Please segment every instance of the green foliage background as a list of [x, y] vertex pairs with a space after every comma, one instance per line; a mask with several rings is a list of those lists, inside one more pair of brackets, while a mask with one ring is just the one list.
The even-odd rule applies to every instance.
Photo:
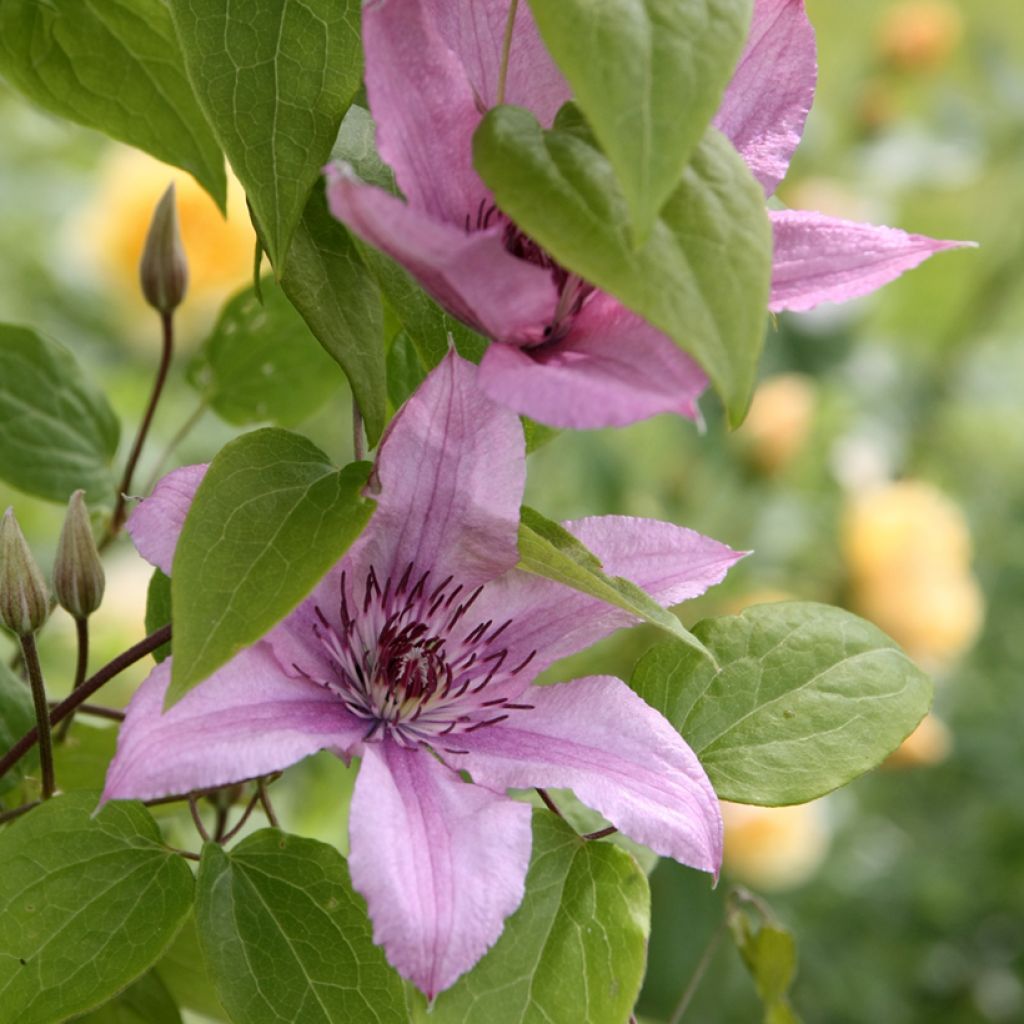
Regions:
[[[849, 582], [837, 539], [843, 493], [835, 470], [852, 441], [868, 449], [892, 475], [931, 480], [957, 499], [970, 520], [987, 608], [985, 631], [972, 653], [942, 674], [935, 707], [954, 732], [954, 753], [938, 767], [873, 774], [829, 800], [832, 847], [819, 873], [800, 889], [771, 897], [778, 914], [797, 934], [801, 961], [792, 1001], [805, 1020], [842, 1024], [970, 1024], [1024, 1019], [1024, 804], [1019, 797], [1024, 768], [1024, 630], [1024, 287], [1024, 24], [1017, 0], [960, 1], [965, 33], [954, 54], [934, 67], [897, 69], [884, 61], [877, 40], [889, 0], [808, 0], [819, 39], [821, 83], [805, 140], [780, 197], [793, 205], [821, 177], [862, 204], [855, 215], [940, 237], [976, 239], [980, 250], [940, 257], [867, 301], [801, 318], [784, 317], [769, 339], [760, 374], [796, 369], [816, 378], [819, 400], [810, 442], [791, 466], [771, 477], [752, 469], [743, 435], [728, 433], [713, 399], [706, 401], [707, 435], [668, 417], [618, 431], [560, 436], [532, 456], [528, 501], [552, 518], [616, 511], [675, 520], [757, 553], [734, 570], [727, 585], [685, 613], [687, 626], [758, 589], [781, 589], [800, 599], [843, 602]], [[136, 423], [157, 356], [157, 325], [125, 318], [115, 291], [135, 285], [95, 279], [77, 214], [92, 200], [107, 143], [95, 134], [39, 114], [0, 82], [0, 253], [0, 319], [34, 325], [70, 346], [106, 385], [121, 418]], [[640, 1010], [651, 1020], [666, 1020], [722, 914], [726, 886], [710, 891], [704, 878], [665, 862], [653, 873], [650, 970]], [[345, 798], [352, 776], [338, 762], [321, 755], [276, 784], [285, 827], [344, 847]], [[722, 945], [686, 1019], [742, 1024], [758, 1018], [757, 999], [736, 953]], [[640, 629], [559, 670], [566, 677], [595, 669], [626, 675], [655, 632]], [[43, 563], [48, 565], [62, 512], [0, 488], [0, 509], [13, 501]], [[94, 727], [64, 757], [63, 776], [96, 787], [95, 765], [110, 755], [111, 733]], [[156, 453], [195, 404], [181, 359], [156, 423]], [[350, 459], [348, 419], [334, 411], [314, 415], [300, 427], [339, 463]], [[208, 414], [178, 453], [183, 462], [209, 457], [234, 431]], [[97, 659], [113, 654], [142, 633], [142, 609], [126, 603], [119, 631], [97, 637]], [[44, 639], [52, 679], [66, 678], [73, 646], [59, 630]], [[110, 699], [126, 699], [132, 687], [122, 679]]]

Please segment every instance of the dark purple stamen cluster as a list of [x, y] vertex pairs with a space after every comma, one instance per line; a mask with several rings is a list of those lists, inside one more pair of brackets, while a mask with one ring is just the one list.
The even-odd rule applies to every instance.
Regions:
[[469, 732], [504, 721], [512, 711], [531, 710], [533, 705], [512, 702], [523, 689], [522, 680], [514, 680], [533, 660], [535, 650], [514, 666], [507, 666], [510, 650], [500, 642], [513, 621], [483, 620], [469, 628], [465, 618], [483, 590], [482, 586], [468, 592], [450, 576], [432, 585], [430, 570], [418, 575], [410, 563], [395, 586], [390, 575], [382, 586], [372, 566], [367, 573], [361, 601], [350, 600], [347, 575], [342, 573], [337, 618], [333, 620], [317, 605], [314, 633], [337, 669], [330, 678], [314, 680], [338, 695], [351, 713], [367, 722], [366, 742], [391, 738], [407, 748], [427, 743], [450, 753], [464, 753], [461, 748], [439, 744], [441, 738]]

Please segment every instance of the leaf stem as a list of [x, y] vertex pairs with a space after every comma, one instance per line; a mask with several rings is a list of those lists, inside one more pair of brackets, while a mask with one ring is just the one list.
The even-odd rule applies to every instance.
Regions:
[[13, 820], [21, 816], [42, 803], [42, 801], [37, 799], [7, 811], [0, 813], [0, 824], [4, 824]]
[[210, 841], [210, 836], [203, 822], [198, 808], [195, 794], [189, 794], [188, 799], [188, 804], [191, 816], [198, 832], [201, 838], [204, 842]]
[[[119, 709], [93, 704], [81, 704], [77, 709], [78, 713], [119, 722], [123, 721], [125, 717], [125, 712]], [[51, 712], [59, 706], [59, 702], [50, 700], [49, 705]], [[62, 725], [66, 723], [68, 719], [65, 719]]]
[[700, 960], [670, 1019], [667, 1024], [680, 1024], [713, 959], [715, 953], [725, 933], [727, 924], [727, 919], [724, 915], [708, 943]]
[[280, 825], [271, 803], [267, 789], [265, 778], [261, 777], [257, 780], [257, 795], [268, 820], [271, 826], [275, 828], [280, 828]]
[[496, 102], [499, 106], [505, 102], [508, 69], [515, 22], [518, 6], [518, 0], [510, 0], [509, 12], [505, 27], [502, 46], [501, 61], [499, 68]]
[[119, 487], [115, 506], [107, 532], [99, 546], [104, 549], [117, 536], [126, 518], [126, 500], [131, 488], [132, 479], [155, 413], [168, 373], [173, 352], [174, 331], [173, 326], [173, 313], [166, 312], [160, 314], [162, 333], [162, 347], [161, 358], [147, 407], [126, 464], [123, 476]]
[[143, 490], [145, 494], [151, 493], [156, 483], [163, 474], [164, 468], [171, 455], [198, 423], [209, 408], [205, 399], [200, 399], [197, 406], [175, 433], [161, 454]]
[[238, 834], [244, 826], [256, 806], [260, 801], [260, 793], [258, 788], [249, 801], [239, 819], [233, 827], [222, 835], [217, 841], [222, 845], [228, 842]]
[[554, 801], [550, 796], [545, 789], [539, 787], [535, 787], [536, 791], [549, 810], [564, 821], [564, 816]]
[[[48, 725], [55, 725], [80, 706], [104, 685], [123, 671], [170, 640], [171, 636], [171, 626], [167, 625], [151, 634], [115, 658], [84, 682], [82, 686], [57, 705], [48, 715]], [[30, 730], [0, 758], [0, 778], [33, 747], [39, 738], [38, 726]]]
[[52, 796], [55, 788], [50, 727], [50, 718], [44, 683], [34, 638], [30, 633], [20, 637], [24, 659], [31, 687], [36, 717], [42, 779], [42, 796], [45, 801]]
[[581, 838], [587, 841], [593, 841], [602, 839], [618, 832], [617, 826], [609, 826], [591, 833], [583, 834]]
[[[77, 642], [77, 660], [72, 692], [80, 688], [84, 682], [88, 664], [89, 650], [89, 635], [88, 618], [75, 618]], [[70, 728], [73, 718], [73, 713], [67, 716], [55, 734], [58, 742], [63, 742]]]

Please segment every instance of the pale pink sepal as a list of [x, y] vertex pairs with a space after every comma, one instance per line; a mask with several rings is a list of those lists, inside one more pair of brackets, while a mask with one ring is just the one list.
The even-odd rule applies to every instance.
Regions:
[[770, 311], [806, 311], [823, 302], [842, 302], [871, 293], [940, 251], [974, 245], [968, 242], [938, 240], [893, 228], [843, 220], [811, 212], [787, 210], [769, 212], [774, 234], [774, 251]]
[[496, 400], [533, 419], [558, 428], [592, 429], [625, 425], [668, 411], [694, 419], [699, 418], [696, 401], [707, 385], [707, 378], [696, 363], [667, 337], [609, 295], [595, 294], [574, 320], [568, 336], [554, 343], [527, 350], [508, 345], [490, 345], [480, 365], [479, 380], [481, 388]]
[[484, 787], [465, 782], [425, 750], [407, 750], [390, 741], [366, 746], [351, 805], [349, 866], [354, 887], [367, 901], [376, 943], [383, 947], [390, 963], [431, 999], [474, 965], [500, 935], [506, 918], [521, 903], [531, 847], [531, 808]]
[[772, 194], [787, 172], [790, 160], [801, 139], [806, 119], [814, 98], [817, 75], [815, 33], [806, 15], [803, 0], [756, 0], [747, 44], [713, 123], [732, 141], [768, 195]]
[[592, 677], [552, 686], [532, 687], [527, 693], [534, 710], [458, 738], [469, 754], [452, 758], [453, 765], [468, 769], [475, 782], [498, 789], [534, 787], [571, 788], [582, 802], [598, 811], [627, 836], [678, 862], [718, 875], [722, 853], [722, 825], [717, 798], [695, 754], [666, 720], [619, 680], [611, 677]]
[[321, 749], [327, 749], [348, 758], [364, 735], [367, 726], [349, 714], [337, 696], [310, 681], [287, 677], [265, 644], [247, 648], [164, 713], [164, 696], [171, 677], [171, 658], [157, 665], [133, 697], [120, 730], [116, 754], [108, 771], [103, 799], [152, 799], [220, 786], [280, 770]]
[[208, 464], [196, 464], [175, 469], [160, 480], [149, 497], [143, 499], [128, 518], [126, 528], [136, 548], [143, 557], [166, 574], [170, 575], [177, 541], [195, 494], [208, 468]]

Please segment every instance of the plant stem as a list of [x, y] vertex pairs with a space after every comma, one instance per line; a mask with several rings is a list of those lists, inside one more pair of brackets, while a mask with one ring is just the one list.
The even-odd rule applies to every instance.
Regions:
[[614, 834], [619, 830], [616, 826], [609, 826], [600, 830], [582, 835], [581, 838], [588, 841], [598, 840]]
[[509, 61], [515, 21], [518, 5], [518, 0], [510, 0], [509, 12], [505, 27], [497, 87], [496, 103], [499, 105], [504, 103], [505, 99]]
[[4, 824], [21, 816], [42, 803], [42, 800], [34, 800], [10, 810], [0, 813], [0, 824]]
[[260, 793], [258, 787], [257, 790], [249, 801], [238, 821], [232, 828], [221, 836], [218, 840], [222, 845], [228, 842], [238, 834], [245, 824], [255, 808], [260, 801]]
[[34, 638], [30, 633], [20, 637], [26, 667], [31, 686], [36, 717], [42, 779], [42, 795], [44, 800], [51, 798], [55, 789], [50, 728], [50, 718], [43, 679]]
[[265, 779], [261, 777], [257, 781], [257, 789], [260, 802], [271, 826], [275, 828], [280, 828], [279, 822], [273, 809], [267, 790]]
[[564, 820], [563, 814], [544, 788], [535, 787], [536, 791], [550, 811], [560, 818]]
[[203, 823], [197, 804], [195, 794], [190, 794], [188, 798], [188, 805], [193, 821], [202, 840], [206, 842], [210, 840], [210, 836]]
[[362, 461], [365, 457], [365, 451], [363, 429], [363, 423], [360, 409], [353, 395], [353, 445], [354, 461]]
[[201, 860], [200, 855], [190, 851], [171, 846], [166, 846], [166, 849], [184, 858], [197, 862]]
[[[172, 627], [168, 624], [145, 638], [114, 659], [84, 682], [82, 686], [57, 705], [48, 715], [48, 725], [56, 725], [81, 705], [104, 685], [123, 671], [170, 640]], [[0, 778], [33, 747], [39, 738], [39, 727], [30, 730], [0, 758]]]
[[[86, 703], [79, 706], [77, 709], [77, 714], [84, 714], [119, 722], [123, 721], [125, 717], [125, 712], [119, 709], [93, 704]], [[59, 702], [50, 700], [49, 705], [51, 713], [59, 706]], [[62, 725], [66, 723], [68, 719], [65, 719]]]
[[151, 493], [156, 483], [162, 475], [167, 462], [171, 455], [194, 428], [206, 413], [208, 406], [205, 400], [201, 399], [197, 406], [176, 432], [161, 454], [143, 490], [145, 494]]
[[162, 339], [162, 350], [160, 362], [147, 407], [126, 464], [124, 473], [119, 487], [115, 506], [107, 532], [99, 547], [104, 548], [117, 536], [126, 518], [126, 498], [131, 489], [132, 478], [152, 422], [154, 414], [167, 378], [173, 351], [173, 313], [161, 313]]
[[699, 962], [670, 1019], [668, 1024], [680, 1024], [709, 966], [725, 932], [727, 921], [724, 916], [709, 941]]
[[[77, 641], [77, 658], [75, 674], [72, 692], [80, 688], [84, 682], [88, 664], [89, 650], [89, 636], [88, 619], [75, 617]], [[72, 712], [61, 724], [56, 734], [57, 742], [63, 742], [70, 728], [73, 718]]]

